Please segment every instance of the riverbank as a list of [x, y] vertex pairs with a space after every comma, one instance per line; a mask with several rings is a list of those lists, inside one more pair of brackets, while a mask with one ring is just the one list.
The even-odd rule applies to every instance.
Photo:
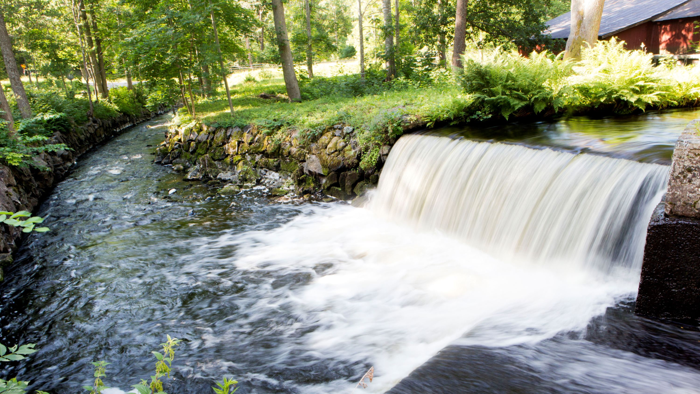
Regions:
[[[32, 159], [38, 166], [10, 166], [6, 164], [0, 164], [0, 210], [15, 212], [22, 210], [32, 212], [46, 196], [50, 193], [54, 186], [64, 178], [79, 156], [119, 134], [128, 128], [166, 112], [167, 108], [162, 108], [156, 111], [143, 110], [140, 115], [134, 116], [123, 114], [110, 119], [89, 119], [87, 123], [79, 126], [74, 125], [68, 132], [55, 132], [48, 143], [55, 144], [64, 144], [70, 149], [53, 152], [43, 152]], [[19, 228], [3, 225], [0, 229], [0, 267], [12, 261], [11, 254], [18, 248], [21, 241], [22, 233]]]

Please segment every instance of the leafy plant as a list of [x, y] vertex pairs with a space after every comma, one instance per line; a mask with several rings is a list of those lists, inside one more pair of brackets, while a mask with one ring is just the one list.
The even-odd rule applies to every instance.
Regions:
[[155, 367], [156, 371], [155, 376], [151, 376], [151, 380], [150, 384], [143, 379], [139, 384], [133, 386], [139, 394], [166, 394], [163, 390], [163, 385], [161, 378], [170, 376], [171, 368], [175, 353], [174, 350], [179, 344], [180, 340], [175, 338], [171, 338], [168, 334], [166, 342], [161, 344], [164, 353], [160, 353], [155, 351], [152, 352], [157, 360]]
[[[45, 218], [37, 217], [32, 217], [30, 212], [24, 211], [20, 211], [16, 213], [3, 211], [0, 211], [0, 223], [4, 223], [11, 226], [22, 228], [22, 232], [26, 233], [35, 232], [42, 233], [51, 230], [47, 227], [34, 227], [43, 222]], [[3, 352], [3, 347], [0, 347], [0, 356]], [[0, 361], [4, 361], [1, 356]], [[29, 218], [23, 220], [22, 218]]]
[[[16, 345], [7, 349], [6, 345], [0, 344], [0, 362], [21, 361], [27, 356], [36, 352], [34, 344], [30, 344], [18, 346]], [[0, 394], [24, 394], [29, 384], [29, 381], [19, 381], [15, 378], [9, 379], [11, 380], [0, 379]], [[44, 392], [37, 392], [40, 394]]]
[[95, 380], [93, 386], [83, 386], [84, 390], [90, 391], [90, 394], [100, 394], [103, 390], [109, 388], [102, 382], [101, 378], [106, 376], [106, 366], [110, 364], [102, 360], [97, 362], [92, 362], [95, 369], [94, 374]]
[[232, 379], [229, 379], [225, 376], [222, 382], [216, 382], [218, 388], [214, 387], [211, 388], [214, 390], [215, 394], [232, 394], [236, 392], [238, 388], [237, 387], [232, 390], [234, 391], [230, 391], [231, 388], [238, 383], [238, 382]]

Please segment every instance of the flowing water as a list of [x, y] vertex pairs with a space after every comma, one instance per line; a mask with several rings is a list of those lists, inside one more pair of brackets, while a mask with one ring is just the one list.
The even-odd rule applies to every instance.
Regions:
[[351, 393], [360, 377], [373, 365], [376, 373], [365, 392], [501, 392], [700, 393], [700, 335], [694, 329], [639, 319], [631, 313], [638, 282], [645, 225], [665, 186], [668, 166], [558, 150], [421, 135], [404, 136], [391, 152], [377, 189], [361, 209], [342, 203], [281, 204], [265, 197], [260, 187], [232, 197], [217, 196], [213, 187], [185, 182], [168, 168], [152, 165], [151, 150], [163, 137], [165, 118], [137, 127], [80, 159], [70, 177], [60, 184], [39, 211], [53, 231], [27, 238], [1, 288], [2, 343], [35, 342], [40, 352], [3, 370], [3, 374], [33, 381], [33, 387], [56, 393], [76, 393], [93, 379], [91, 361], [108, 360], [106, 384], [124, 390], [153, 373], [154, 360], [151, 354], [168, 334], [182, 339], [166, 389], [170, 393], [207, 393], [213, 381], [231, 375], [242, 383], [238, 393]]

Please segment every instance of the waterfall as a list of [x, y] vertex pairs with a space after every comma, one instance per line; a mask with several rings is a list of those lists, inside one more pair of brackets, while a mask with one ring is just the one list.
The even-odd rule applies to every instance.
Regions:
[[425, 135], [409, 135], [401, 138], [391, 151], [384, 168], [377, 191], [370, 203], [370, 208], [378, 214], [422, 230], [435, 231], [449, 235], [498, 257], [510, 261], [519, 259], [546, 264], [593, 267], [606, 272], [616, 267], [640, 270], [647, 223], [655, 206], [664, 194], [669, 167], [587, 154], [576, 154], [548, 149], [535, 149], [511, 144], [477, 142]]

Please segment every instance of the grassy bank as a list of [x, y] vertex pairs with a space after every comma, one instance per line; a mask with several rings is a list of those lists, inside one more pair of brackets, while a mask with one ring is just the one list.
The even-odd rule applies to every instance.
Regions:
[[[696, 106], [700, 100], [700, 67], [676, 65], [672, 60], [654, 64], [651, 54], [639, 51], [626, 51], [620, 41], [601, 42], [595, 48], [584, 50], [582, 61], [571, 63], [549, 53], [533, 54], [526, 58], [517, 53], [496, 48], [469, 52], [465, 57], [465, 69], [456, 75], [428, 64], [416, 65], [395, 81], [385, 82], [381, 70], [370, 71], [365, 81], [360, 80], [352, 64], [335, 67], [328, 66], [329, 73], [342, 73], [338, 75], [322, 76], [309, 80], [300, 75], [303, 103], [290, 103], [286, 100], [284, 83], [279, 72], [264, 70], [235, 78], [239, 83], [231, 88], [235, 115], [230, 116], [226, 97], [220, 91], [218, 98], [199, 101], [196, 105], [196, 118], [209, 125], [222, 126], [236, 126], [255, 125], [269, 134], [299, 132], [305, 141], [313, 141], [329, 127], [340, 123], [355, 127], [364, 155], [384, 144], [391, 143], [408, 128], [441, 124], [491, 121], [504, 122], [516, 119], [532, 119], [585, 114], [599, 115], [626, 114], [644, 110]], [[182, 108], [175, 122], [188, 123], [194, 119]]]

